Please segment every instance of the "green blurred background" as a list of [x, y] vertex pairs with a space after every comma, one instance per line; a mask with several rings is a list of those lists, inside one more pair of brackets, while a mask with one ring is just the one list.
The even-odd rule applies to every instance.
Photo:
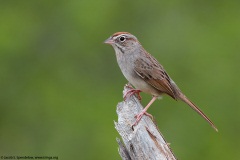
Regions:
[[[122, 93], [123, 85], [127, 82], [121, 73], [117, 65], [114, 50], [102, 42], [116, 31], [127, 31], [137, 36], [145, 48], [161, 62], [170, 75], [186, 95], [200, 107], [214, 122], [219, 130], [218, 134], [199, 116], [182, 102], [176, 102], [168, 97], [154, 103], [149, 110], [155, 117], [162, 132], [178, 159], [240, 159], [240, 138], [240, 106], [239, 88], [240, 48], [240, 0], [225, 1], [227, 0], [212, 1], [203, 0], [199, 1], [184, 0], [180, 1], [173, 0], [155, 1], [104, 0], [100, 1], [86, 0], [44, 0], [38, 1], [16, 0], [6, 1], [0, 0], [0, 7], [0, 148], [0, 156], [22, 155], [57, 156], [61, 159], [81, 159], [85, 160], [102, 159], [107, 160], [120, 159], [117, 149], [116, 137], [120, 137], [114, 127], [113, 121], [117, 120], [116, 109], [116, 104], [122, 100]], [[143, 94], [142, 104], [146, 105], [152, 96]]]

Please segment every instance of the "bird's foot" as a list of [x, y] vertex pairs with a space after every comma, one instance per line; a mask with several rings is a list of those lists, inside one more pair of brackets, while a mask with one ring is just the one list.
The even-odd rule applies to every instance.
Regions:
[[142, 97], [140, 96], [140, 92], [143, 92], [140, 90], [134, 89], [133, 87], [129, 86], [126, 87], [132, 88], [124, 94], [124, 100], [125, 100], [134, 94], [137, 94], [137, 98], [141, 101]]
[[131, 126], [133, 127], [137, 125], [143, 116], [144, 115], [149, 116], [153, 121], [153, 116], [150, 114], [145, 111], [147, 110], [142, 110], [139, 114], [135, 116], [136, 120], [134, 124]]

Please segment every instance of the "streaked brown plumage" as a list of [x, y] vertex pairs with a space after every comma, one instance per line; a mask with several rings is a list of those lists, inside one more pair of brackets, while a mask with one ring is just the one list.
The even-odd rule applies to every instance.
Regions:
[[186, 103], [200, 115], [217, 131], [218, 131], [216, 127], [210, 119], [192, 102], [184, 95], [175, 83], [169, 76], [166, 72], [161, 64], [151, 55], [145, 50], [135, 36], [127, 32], [118, 32], [114, 34], [104, 42], [112, 45], [116, 53], [117, 61], [120, 68], [123, 74], [130, 83], [136, 88], [136, 92], [142, 91], [150, 94], [154, 97], [139, 115], [138, 113], [136, 121], [133, 125], [136, 125], [141, 119], [144, 114], [151, 115], [145, 112], [150, 106], [157, 98], [163, 94], [167, 94], [176, 100], [181, 100]]

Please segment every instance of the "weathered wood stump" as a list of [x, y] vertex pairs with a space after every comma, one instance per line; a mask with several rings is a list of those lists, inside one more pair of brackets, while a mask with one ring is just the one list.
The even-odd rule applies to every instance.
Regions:
[[[123, 144], [118, 138], [117, 140], [119, 147], [119, 153], [123, 160], [177, 160], [170, 148], [168, 144], [163, 137], [159, 130], [157, 126], [150, 117], [144, 115], [139, 123], [134, 127], [131, 126], [135, 121], [135, 115], [139, 114], [143, 108], [143, 107], [136, 96], [132, 96], [124, 101], [119, 103], [117, 106], [118, 122], [115, 122], [115, 127], [118, 132], [122, 138]], [[130, 89], [126, 85], [124, 88], [123, 95]]]

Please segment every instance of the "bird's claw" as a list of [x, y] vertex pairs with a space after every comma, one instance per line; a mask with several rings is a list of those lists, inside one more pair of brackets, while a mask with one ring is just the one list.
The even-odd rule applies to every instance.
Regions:
[[[138, 90], [131, 87], [131, 89], [124, 94], [124, 100], [125, 100], [129, 97], [136, 93], [137, 94], [137, 98], [141, 101], [142, 97], [140, 96], [140, 92], [143, 92], [140, 90]], [[129, 85], [129, 87], [130, 87], [130, 86]]]
[[154, 120], [153, 116], [145, 111], [143, 109], [143, 111], [139, 113], [139, 114], [135, 116], [136, 120], [134, 124], [133, 123], [132, 128], [137, 125], [143, 116], [144, 115], [148, 116], [149, 117], [153, 120]]

